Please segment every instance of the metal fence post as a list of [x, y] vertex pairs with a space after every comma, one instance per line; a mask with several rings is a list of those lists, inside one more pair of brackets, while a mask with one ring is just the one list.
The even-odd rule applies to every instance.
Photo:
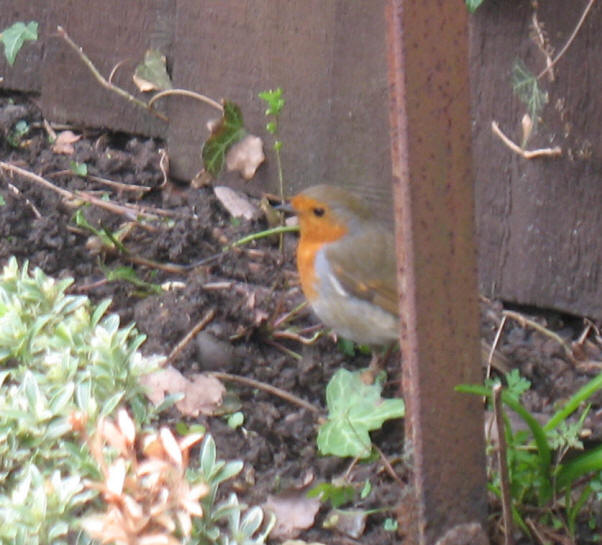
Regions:
[[480, 382], [479, 325], [474, 216], [469, 93], [467, 9], [463, 0], [388, 0], [386, 12], [390, 92], [390, 119], [400, 291], [403, 394], [407, 402], [406, 441], [411, 441], [414, 467], [415, 523], [408, 536], [410, 542], [423, 544], [488, 543], [484, 525], [486, 514], [486, 491], [482, 404], [479, 398], [454, 392], [456, 384]]

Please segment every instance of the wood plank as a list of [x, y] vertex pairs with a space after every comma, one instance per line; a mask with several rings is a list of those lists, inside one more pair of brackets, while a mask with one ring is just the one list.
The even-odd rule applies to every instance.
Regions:
[[[545, 59], [529, 37], [533, 11], [528, 1], [515, 4], [485, 2], [475, 15], [472, 40], [474, 143], [478, 226], [480, 235], [480, 275], [482, 292], [486, 295], [518, 303], [553, 308], [602, 319], [602, 186], [600, 182], [602, 107], [601, 83], [602, 65], [602, 8], [596, 5], [563, 58], [556, 64], [554, 82], [545, 77], [539, 82], [549, 95], [549, 102], [543, 111], [537, 132], [528, 145], [528, 149], [559, 145], [563, 150], [563, 157], [526, 160], [509, 150], [491, 131], [491, 121], [496, 119], [507, 135], [520, 142], [520, 120], [525, 109], [512, 92], [510, 71], [516, 58], [520, 58], [536, 73], [545, 68]], [[585, 4], [553, 0], [539, 4], [538, 17], [556, 51], [560, 50], [575, 27]]]
[[[245, 123], [250, 132], [264, 138], [268, 162], [245, 188], [249, 191], [277, 188], [277, 175], [270, 137], [265, 130], [265, 104], [256, 97], [259, 92], [272, 88], [283, 87], [287, 102], [281, 120], [282, 153], [287, 189], [292, 192], [310, 183], [324, 182], [327, 169], [327, 121], [332, 109], [330, 98], [330, 76], [334, 59], [334, 3], [315, 0], [300, 3], [293, 0], [279, 0], [277, 10], [273, 1], [265, 0], [233, 4], [219, 0], [177, 0], [176, 35], [187, 37], [174, 43], [174, 82], [176, 86], [200, 92], [218, 100], [225, 98], [235, 101], [242, 107]], [[172, 172], [178, 178], [189, 179], [201, 169], [200, 150], [207, 135], [206, 122], [219, 116], [218, 112], [205, 105], [195, 103], [189, 99], [177, 97], [169, 100], [170, 123], [168, 142]], [[244, 185], [237, 174], [224, 174], [219, 180], [235, 186]]]
[[380, 208], [383, 214], [392, 221], [391, 189], [392, 179], [389, 136], [387, 66], [386, 61], [385, 4], [384, 0], [351, 2], [340, 0], [336, 2], [334, 60], [331, 78], [331, 92], [329, 98], [333, 105], [330, 117], [320, 122], [326, 125], [328, 152], [326, 181], [346, 187], [362, 195], [375, 206]]
[[[117, 0], [90, 3], [83, 0], [51, 0], [52, 10], [51, 24], [63, 26], [72, 38], [86, 53], [102, 74], [107, 78], [116, 63], [123, 63], [116, 73], [113, 82], [134, 94], [138, 93], [131, 77], [136, 65], [143, 59], [144, 51], [153, 46], [169, 56], [173, 34], [173, 3], [168, 0], [149, 0], [145, 2], [124, 2]], [[75, 123], [161, 137], [166, 132], [166, 124], [147, 112], [129, 103], [123, 98], [100, 86], [88, 69], [62, 38], [55, 34], [47, 41], [42, 84], [42, 104], [45, 115], [54, 121]]]

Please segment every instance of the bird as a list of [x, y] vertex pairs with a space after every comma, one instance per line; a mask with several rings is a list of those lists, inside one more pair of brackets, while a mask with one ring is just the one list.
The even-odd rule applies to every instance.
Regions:
[[[298, 218], [299, 238], [296, 255], [297, 266], [302, 290], [312, 309], [323, 324], [340, 336], [361, 345], [376, 347], [392, 346], [399, 338], [399, 320], [396, 255], [392, 229], [376, 216], [366, 200], [338, 186], [322, 184], [308, 187], [290, 199], [290, 207]], [[504, 373], [508, 370], [508, 363], [500, 352], [495, 353], [493, 365]], [[481, 349], [484, 357], [488, 355], [489, 349], [485, 344]], [[370, 367], [378, 367], [377, 358], [373, 357]]]

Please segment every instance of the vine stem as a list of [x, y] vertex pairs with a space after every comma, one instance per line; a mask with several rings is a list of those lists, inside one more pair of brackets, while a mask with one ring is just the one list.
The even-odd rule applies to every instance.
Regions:
[[148, 110], [161, 120], [168, 122], [168, 118], [163, 114], [152, 109], [146, 103], [105, 78], [99, 71], [88, 56], [84, 53], [83, 49], [74, 42], [62, 26], [58, 25], [57, 28], [58, 33], [75, 52], [88, 68], [97, 81], [105, 88], [112, 91], [126, 99], [130, 102], [146, 110]]
[[596, 0], [589, 0], [589, 1], [582, 14], [580, 19], [572, 33], [566, 43], [560, 51], [547, 67], [539, 73], [536, 79], [538, 80], [551, 70], [558, 61], [564, 54], [574, 40], [576, 36], [583, 24], [588, 14]]
[[172, 95], [189, 97], [205, 103], [213, 107], [222, 112], [223, 112], [223, 106], [219, 103], [205, 95], [184, 89], [166, 89], [168, 90], [161, 91], [154, 95], [148, 102], [148, 108], [154, 111], [153, 104], [161, 98]]

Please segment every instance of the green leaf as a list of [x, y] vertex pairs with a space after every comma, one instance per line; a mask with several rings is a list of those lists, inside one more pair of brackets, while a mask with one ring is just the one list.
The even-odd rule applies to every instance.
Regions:
[[229, 416], [227, 422], [228, 426], [233, 429], [236, 429], [241, 426], [244, 422], [244, 415], [242, 412], [238, 411]]
[[122, 266], [114, 269], [104, 271], [108, 281], [113, 281], [124, 280], [138, 287], [146, 289], [150, 292], [158, 294], [163, 293], [161, 286], [156, 284], [150, 283], [138, 278], [136, 271], [132, 268], [127, 266]]
[[602, 446], [598, 446], [580, 454], [568, 462], [562, 467], [557, 476], [557, 486], [558, 490], [562, 490], [567, 486], [569, 486], [579, 478], [588, 473], [593, 472], [601, 473], [602, 469]]
[[144, 92], [160, 90], [172, 89], [172, 83], [166, 68], [166, 57], [159, 51], [155, 49], [150, 49], [145, 52], [144, 61], [136, 67], [133, 78], [140, 91]]
[[361, 380], [361, 371], [351, 372], [345, 369], [340, 369], [333, 377], [327, 386], [326, 395], [329, 414], [327, 422], [320, 427], [317, 440], [318, 448], [322, 454], [331, 454], [342, 457], [349, 456], [364, 458], [369, 457], [371, 450], [371, 443], [368, 431], [379, 429], [386, 420], [403, 417], [405, 413], [404, 401], [400, 399], [382, 399], [380, 394], [382, 387], [380, 383], [368, 385]]
[[78, 176], [84, 177], [87, 176], [88, 172], [88, 168], [86, 163], [81, 163], [74, 161], [70, 161], [70, 168], [73, 173]]
[[276, 117], [279, 116], [285, 104], [285, 101], [282, 97], [283, 92], [282, 88], [278, 87], [277, 89], [265, 91], [258, 93], [259, 98], [263, 100], [267, 103], [267, 108], [265, 112], [266, 117], [271, 115]]
[[242, 113], [239, 106], [230, 101], [224, 101], [223, 106], [224, 110], [223, 117], [213, 130], [212, 133], [205, 143], [202, 150], [202, 158], [205, 171], [214, 178], [218, 176], [224, 166], [226, 154], [232, 145], [239, 141], [245, 136], [246, 132], [244, 128]]
[[483, 0], [466, 0], [466, 4], [468, 9], [470, 13], [474, 13], [479, 6], [483, 3]]
[[335, 509], [354, 500], [355, 492], [354, 487], [349, 484], [341, 485], [325, 482], [317, 485], [307, 492], [307, 497], [310, 498], [318, 497], [323, 503], [330, 502], [331, 506]]
[[393, 532], [397, 530], [398, 528], [398, 524], [397, 520], [390, 518], [386, 518], [383, 524], [383, 529], [386, 531]]
[[3, 195], [0, 194], [0, 206], [5, 206], [6, 204], [6, 202]]
[[355, 357], [355, 343], [348, 339], [342, 338], [344, 337], [339, 337], [337, 343], [337, 347], [340, 352], [345, 355], [349, 357]]
[[525, 65], [519, 58], [515, 62], [512, 68], [512, 86], [514, 92], [527, 108], [527, 111], [535, 127], [542, 109], [548, 101], [548, 94], [540, 89], [537, 78]]
[[4, 45], [6, 59], [11, 66], [15, 63], [16, 56], [25, 42], [26, 41], [34, 41], [38, 39], [38, 22], [32, 21], [26, 24], [22, 22], [17, 22], [3, 31], [0, 35], [0, 41], [2, 41]]

